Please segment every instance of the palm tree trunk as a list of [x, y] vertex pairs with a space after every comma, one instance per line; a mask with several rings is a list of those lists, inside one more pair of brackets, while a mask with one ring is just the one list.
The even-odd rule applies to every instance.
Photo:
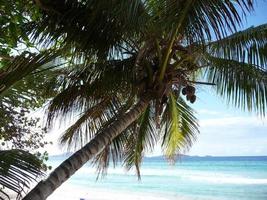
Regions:
[[50, 195], [64, 182], [86, 163], [89, 160], [95, 156], [99, 152], [124, 130], [133, 122], [135, 121], [146, 108], [149, 102], [149, 98], [142, 98], [130, 111], [126, 113], [120, 118], [113, 122], [112, 125], [105, 129], [100, 133], [95, 136], [91, 141], [82, 148], [67, 159], [62, 163], [51, 173], [47, 179], [38, 183], [22, 200], [44, 200]]

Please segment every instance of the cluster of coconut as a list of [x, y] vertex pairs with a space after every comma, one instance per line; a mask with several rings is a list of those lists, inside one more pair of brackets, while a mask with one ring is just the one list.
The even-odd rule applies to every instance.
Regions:
[[195, 88], [195, 87], [188, 85], [182, 89], [182, 94], [185, 95], [186, 95], [186, 99], [192, 103], [194, 103], [196, 101]]

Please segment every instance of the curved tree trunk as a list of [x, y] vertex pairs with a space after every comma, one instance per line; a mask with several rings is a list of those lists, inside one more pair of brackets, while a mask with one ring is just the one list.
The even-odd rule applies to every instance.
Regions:
[[75, 153], [62, 163], [51, 173], [47, 179], [40, 182], [22, 199], [24, 200], [44, 200], [50, 195], [64, 182], [71, 176], [79, 169], [89, 160], [99, 152], [124, 130], [133, 122], [137, 119], [147, 106], [149, 102], [148, 98], [143, 98], [128, 112], [118, 119], [112, 123], [112, 125], [105, 129], [100, 133], [81, 149]]

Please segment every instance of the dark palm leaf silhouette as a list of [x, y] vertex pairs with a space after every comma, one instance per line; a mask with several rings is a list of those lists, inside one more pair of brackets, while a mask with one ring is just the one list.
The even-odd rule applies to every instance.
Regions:
[[0, 186], [2, 186], [0, 190], [0, 199], [4, 200], [9, 199], [9, 195], [7, 192], [14, 191], [17, 195], [17, 199], [19, 199], [27, 192], [25, 189], [29, 189], [32, 181], [36, 181], [37, 177], [45, 175], [41, 171], [41, 166], [42, 162], [33, 155], [25, 151], [19, 150], [5, 150], [7, 151], [2, 150], [0, 153]]

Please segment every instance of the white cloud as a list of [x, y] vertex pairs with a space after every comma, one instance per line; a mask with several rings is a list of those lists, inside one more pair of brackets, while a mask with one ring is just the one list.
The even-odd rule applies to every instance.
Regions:
[[198, 141], [195, 143], [190, 151], [190, 155], [218, 155], [222, 156], [239, 155], [267, 155], [267, 120], [255, 117], [233, 116], [231, 117], [220, 117], [213, 119], [204, 119], [200, 120], [200, 134], [198, 137]]
[[197, 112], [197, 114], [204, 115], [211, 115], [220, 116], [222, 113], [218, 111], [211, 110], [205, 109], [198, 109]]
[[203, 127], [214, 127], [214, 126], [219, 128], [222, 127], [227, 127], [236, 125], [239, 126], [246, 126], [250, 125], [255, 126], [266, 126], [267, 124], [267, 120], [255, 117], [222, 117], [224, 118], [206, 119], [200, 120], [200, 126]]

